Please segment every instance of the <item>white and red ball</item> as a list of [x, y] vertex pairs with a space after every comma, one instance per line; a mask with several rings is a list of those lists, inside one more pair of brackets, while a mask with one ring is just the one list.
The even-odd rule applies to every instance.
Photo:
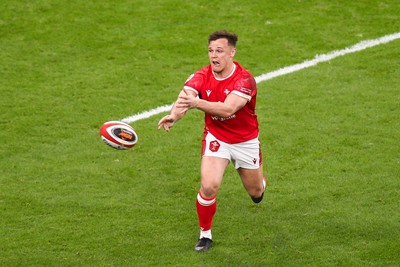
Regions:
[[100, 127], [100, 134], [101, 138], [105, 143], [113, 148], [118, 149], [128, 149], [132, 148], [136, 144], [138, 140], [138, 136], [133, 127], [126, 123], [119, 121], [109, 121], [105, 123]]

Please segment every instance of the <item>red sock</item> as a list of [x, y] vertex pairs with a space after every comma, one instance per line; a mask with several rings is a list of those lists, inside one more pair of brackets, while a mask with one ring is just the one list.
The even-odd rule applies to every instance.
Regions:
[[211, 229], [212, 223], [213, 218], [216, 211], [216, 197], [210, 198], [204, 198], [199, 192], [197, 196], [196, 206], [199, 222], [200, 227], [202, 231], [206, 231]]

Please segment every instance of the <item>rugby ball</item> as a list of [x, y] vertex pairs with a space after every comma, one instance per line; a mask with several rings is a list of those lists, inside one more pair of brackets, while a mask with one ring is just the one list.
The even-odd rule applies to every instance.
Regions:
[[100, 127], [100, 137], [105, 143], [113, 148], [122, 150], [124, 149], [128, 149], [132, 148], [136, 144], [138, 140], [138, 136], [133, 127], [126, 123], [119, 121], [109, 121], [105, 123]]

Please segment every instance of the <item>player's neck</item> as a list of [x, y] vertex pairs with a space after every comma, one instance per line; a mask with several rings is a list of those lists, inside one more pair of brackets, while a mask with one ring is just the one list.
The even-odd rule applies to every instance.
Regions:
[[233, 61], [229, 66], [228, 66], [222, 71], [218, 73], [217, 73], [213, 71], [214, 77], [219, 80], [222, 80], [227, 78], [231, 76], [234, 72], [236, 68], [236, 66]]

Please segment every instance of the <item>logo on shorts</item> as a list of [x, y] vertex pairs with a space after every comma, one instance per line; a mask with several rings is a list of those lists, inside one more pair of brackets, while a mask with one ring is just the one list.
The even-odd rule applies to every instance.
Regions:
[[210, 143], [209, 147], [210, 151], [215, 152], [217, 152], [219, 149], [220, 145], [218, 141], [215, 140], [211, 142]]
[[256, 165], [257, 160], [255, 157], [253, 160], [254, 165], [255, 163]]

